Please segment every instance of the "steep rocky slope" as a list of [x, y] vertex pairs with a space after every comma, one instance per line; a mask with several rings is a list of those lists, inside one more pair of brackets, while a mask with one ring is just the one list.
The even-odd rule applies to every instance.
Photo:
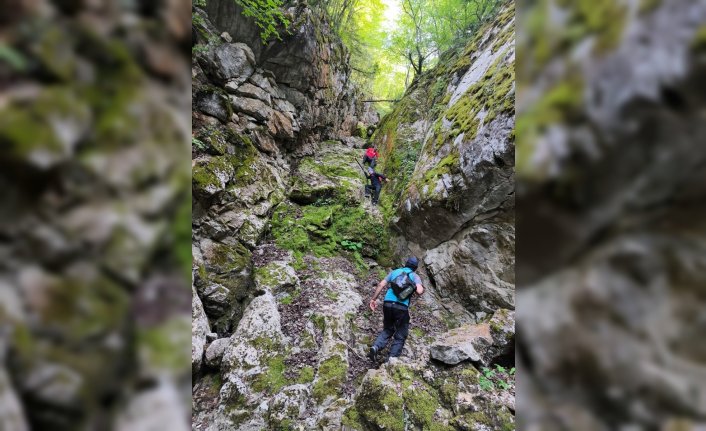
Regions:
[[[289, 35], [264, 47], [247, 28], [226, 23], [243, 19], [229, 6], [213, 1], [199, 15], [197, 59], [194, 65], [193, 250], [193, 427], [200, 430], [321, 429], [514, 429], [514, 385], [509, 375], [488, 378], [498, 383], [486, 383], [478, 368], [498, 364], [510, 368], [514, 362], [513, 262], [512, 201], [512, 114], [513, 10], [509, 7], [475, 39], [445, 63], [454, 67], [435, 70], [421, 78], [400, 104], [410, 110], [410, 117], [393, 127], [409, 128], [428, 107], [417, 101], [419, 92], [429, 92], [436, 77], [448, 81], [438, 92], [446, 108], [434, 110], [438, 134], [419, 138], [408, 184], [397, 180], [394, 190], [406, 190], [403, 205], [400, 194], [388, 197], [378, 209], [363, 198], [363, 177], [357, 164], [366, 142], [352, 133], [377, 121], [350, 82], [346, 50], [327, 28], [326, 21], [303, 5], [288, 10], [295, 24]], [[429, 292], [412, 306], [412, 329], [401, 359], [382, 364], [370, 362], [364, 355], [382, 324], [382, 312], [372, 313], [366, 306], [376, 282], [410, 252], [407, 245], [424, 261], [423, 280]], [[406, 141], [390, 137], [381, 164], [390, 171]], [[438, 190], [453, 177], [461, 195], [455, 202]], [[477, 180], [487, 191], [477, 190], [474, 204], [467, 202], [470, 185]], [[478, 136], [467, 133], [465, 118], [479, 122]], [[452, 226], [430, 232], [431, 216]], [[493, 57], [489, 64], [473, 66], [475, 59]], [[498, 93], [487, 93], [497, 82], [505, 88]], [[218, 12], [235, 14], [228, 21], [218, 17]], [[471, 270], [486, 277], [478, 283]], [[448, 153], [459, 155], [450, 164]], [[423, 242], [414, 233], [424, 231]]]
[[[565, 430], [568, 422], [576, 430], [641, 429], [699, 429], [706, 419], [706, 354], [703, 343], [706, 231], [704, 227], [706, 160], [703, 87], [706, 8], [705, 2], [661, 1], [572, 2], [544, 1], [527, 10], [525, 56], [520, 69], [525, 81], [533, 84], [518, 101], [518, 203], [523, 217], [518, 222], [518, 304], [519, 346], [523, 360], [519, 381], [521, 416], [527, 429]], [[598, 13], [611, 19], [594, 19]]]

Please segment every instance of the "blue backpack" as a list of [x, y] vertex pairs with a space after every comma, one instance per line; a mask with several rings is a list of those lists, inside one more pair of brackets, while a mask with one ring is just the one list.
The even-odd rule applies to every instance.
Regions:
[[410, 274], [414, 271], [406, 271], [403, 269], [402, 273], [393, 279], [390, 283], [391, 288], [393, 292], [401, 301], [405, 301], [413, 294], [416, 289], [416, 285]]

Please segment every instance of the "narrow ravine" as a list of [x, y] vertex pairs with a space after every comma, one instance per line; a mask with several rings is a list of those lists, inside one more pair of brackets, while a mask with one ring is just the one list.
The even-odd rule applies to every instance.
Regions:
[[[327, 429], [390, 430], [514, 429], [514, 231], [513, 227], [514, 105], [514, 8], [509, 4], [464, 47], [445, 54], [439, 66], [419, 77], [389, 114], [380, 120], [350, 80], [347, 49], [327, 29], [325, 18], [298, 9], [297, 29], [281, 43], [253, 49], [254, 40], [218, 29], [209, 18], [210, 9], [225, 13], [211, 1], [206, 11], [196, 8], [199, 51], [191, 71], [194, 77], [193, 226], [193, 427], [197, 430]], [[372, 362], [365, 355], [382, 324], [382, 310], [373, 313], [367, 305], [376, 283], [411, 254], [417, 256], [427, 293], [413, 301], [411, 330], [400, 359]], [[378, 207], [363, 196], [365, 180], [358, 164], [367, 146], [376, 146], [381, 154], [378, 169], [393, 179], [383, 190]], [[253, 26], [247, 19], [233, 12], [229, 28]]]

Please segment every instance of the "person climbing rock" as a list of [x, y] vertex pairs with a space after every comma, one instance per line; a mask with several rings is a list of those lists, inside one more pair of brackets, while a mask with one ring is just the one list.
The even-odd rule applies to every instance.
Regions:
[[371, 184], [365, 186], [365, 197], [372, 195], [372, 204], [377, 205], [383, 181], [387, 182], [390, 180], [383, 174], [376, 172], [372, 167], [368, 169], [367, 177]]
[[377, 361], [378, 354], [387, 344], [389, 340], [393, 338], [389, 357], [400, 357], [406, 339], [408, 335], [410, 319], [409, 310], [408, 311], [412, 294], [423, 295], [424, 289], [420, 278], [415, 272], [418, 266], [418, 259], [412, 256], [407, 259], [404, 267], [393, 270], [378, 285], [368, 305], [373, 312], [377, 309], [377, 299], [384, 288], [388, 287], [384, 299], [383, 311], [384, 327], [369, 350], [368, 357], [373, 361]]
[[363, 163], [364, 167], [367, 163], [370, 167], [374, 169], [376, 165], [378, 156], [379, 155], [376, 149], [377, 148], [372, 147], [367, 149], [363, 157]]

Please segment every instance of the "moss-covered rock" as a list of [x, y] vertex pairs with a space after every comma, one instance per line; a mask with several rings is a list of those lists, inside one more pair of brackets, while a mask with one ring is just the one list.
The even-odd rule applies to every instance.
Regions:
[[80, 140], [84, 139], [92, 118], [90, 107], [75, 90], [57, 86], [44, 89], [35, 100], [28, 103], [12, 103], [0, 111], [0, 140], [11, 156], [45, 169], [73, 155], [75, 147]]
[[331, 397], [335, 399], [342, 396], [341, 387], [345, 381], [348, 368], [348, 364], [346, 360], [337, 355], [334, 355], [322, 361], [319, 365], [312, 389], [312, 396], [321, 404]]
[[356, 162], [361, 156], [354, 150], [334, 141], [320, 143], [314, 150], [315, 154], [301, 159], [292, 178], [292, 184], [289, 197], [295, 202], [306, 205], [325, 200], [335, 200], [351, 204], [357, 204], [361, 202], [365, 176]]
[[[362, 383], [355, 402], [355, 409], [357, 412], [357, 417], [360, 422], [375, 429], [383, 429], [393, 431], [405, 431], [404, 413], [403, 409], [404, 401], [400, 394], [396, 385], [389, 381], [382, 371], [374, 370], [370, 370], [366, 375]], [[351, 413], [347, 414], [350, 418]]]
[[[354, 255], [370, 257], [386, 263], [390, 258], [389, 233], [382, 221], [360, 207], [350, 207], [335, 202], [331, 205], [301, 207], [295, 204], [283, 203], [276, 208], [271, 220], [271, 233], [279, 247], [293, 251], [297, 254], [311, 253], [319, 257], [333, 256], [349, 252]], [[343, 241], [362, 244], [360, 249], [351, 250]]]
[[285, 262], [277, 261], [268, 264], [262, 267], [255, 268], [255, 285], [258, 290], [269, 291], [276, 295], [296, 289], [299, 283], [299, 279], [294, 269]]

